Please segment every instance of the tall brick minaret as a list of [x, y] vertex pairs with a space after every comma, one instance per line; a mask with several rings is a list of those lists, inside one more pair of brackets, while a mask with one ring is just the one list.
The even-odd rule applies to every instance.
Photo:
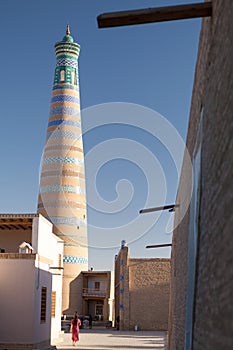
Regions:
[[80, 111], [80, 104], [78, 74], [78, 59], [80, 47], [73, 39], [70, 33], [69, 25], [67, 27], [66, 34], [61, 42], [55, 43], [56, 59], [56, 64], [54, 80], [46, 140], [41, 171], [40, 186], [40, 190], [38, 202], [38, 211], [52, 222], [54, 227], [54, 233], [65, 241], [63, 264], [64, 264], [63, 281], [62, 311], [66, 313], [71, 313], [77, 309], [77, 301], [80, 297], [80, 287], [77, 281], [77, 277], [80, 271], [87, 270], [88, 257], [87, 238], [86, 209], [84, 160], [82, 138]]

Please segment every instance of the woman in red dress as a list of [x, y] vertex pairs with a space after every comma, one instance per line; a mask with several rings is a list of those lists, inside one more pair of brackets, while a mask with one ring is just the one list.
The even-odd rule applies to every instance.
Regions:
[[76, 311], [73, 320], [72, 318], [71, 324], [71, 328], [72, 336], [73, 346], [75, 346], [77, 342], [78, 340], [79, 342], [79, 327], [81, 324], [81, 322], [79, 318], [78, 317], [77, 313]]

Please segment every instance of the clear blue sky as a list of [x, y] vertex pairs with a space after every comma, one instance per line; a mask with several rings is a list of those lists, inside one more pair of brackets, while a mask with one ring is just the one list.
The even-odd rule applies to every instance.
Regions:
[[[107, 29], [98, 29], [96, 17], [105, 12], [190, 3], [194, 0], [143, 0], [139, 1], [79, 0], [64, 1], [60, 0], [39, 1], [29, 0], [9, 0], [0, 2], [1, 54], [1, 127], [0, 150], [1, 156], [0, 213], [36, 213], [37, 198], [39, 186], [39, 169], [46, 133], [55, 63], [54, 44], [64, 36], [67, 22], [70, 24], [71, 34], [81, 46], [79, 62], [81, 105], [82, 109], [96, 105], [112, 102], [120, 102], [137, 104], [156, 111], [171, 123], [185, 141], [186, 137], [201, 19], [195, 19]], [[113, 159], [102, 166], [96, 174], [96, 188], [105, 201], [113, 201], [117, 199], [116, 185], [120, 179], [126, 179], [131, 182], [133, 193], [131, 200], [124, 209], [112, 214], [88, 207], [88, 220], [91, 226], [89, 230], [91, 248], [89, 252], [89, 265], [97, 269], [111, 269], [121, 240], [127, 239], [131, 257], [168, 257], [171, 249], [145, 249], [146, 244], [166, 243], [171, 242], [171, 234], [165, 234], [165, 228], [169, 217], [174, 214], [163, 213], [157, 223], [147, 233], [145, 227], [152, 214], [142, 215], [138, 226], [129, 228], [128, 223], [138, 216], [138, 210], [144, 207], [147, 195], [148, 179], [152, 177], [155, 186], [154, 207], [161, 204], [159, 192], [161, 188], [159, 170], [161, 166], [165, 175], [167, 192], [164, 202], [171, 203], [175, 201], [178, 183], [178, 178], [172, 158], [160, 141], [141, 127], [122, 124], [116, 113], [110, 113], [109, 120], [111, 124], [97, 127], [84, 134], [84, 150], [86, 155], [87, 201], [92, 203], [92, 190], [93, 160], [87, 158], [91, 150], [97, 151], [95, 158], [106, 156]], [[142, 145], [158, 159], [159, 165], [153, 176], [149, 156], [143, 157], [145, 162], [141, 169], [134, 161], [136, 155], [140, 156], [140, 152], [120, 158], [113, 152], [118, 146], [103, 141], [115, 140], [120, 145], [124, 145], [120, 139], [135, 141]], [[95, 114], [88, 114], [85, 120], [84, 116], [82, 122], [85, 130], [87, 119], [95, 121]], [[127, 198], [129, 186], [123, 184], [123, 190]], [[144, 165], [149, 173], [149, 177], [143, 173]], [[115, 227], [125, 226], [115, 234]], [[98, 145], [106, 147], [106, 154], [104, 148], [96, 149]], [[129, 149], [123, 146], [122, 152]], [[103, 237], [99, 232], [103, 228]]]

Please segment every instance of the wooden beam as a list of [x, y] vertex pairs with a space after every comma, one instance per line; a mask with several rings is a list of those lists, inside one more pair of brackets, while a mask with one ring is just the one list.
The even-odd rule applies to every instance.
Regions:
[[14, 218], [16, 219], [10, 218], [4, 218], [6, 219], [1, 218], [0, 221], [0, 229], [17, 230], [21, 229], [22, 230], [28, 230], [26, 229], [32, 228], [32, 219], [24, 219]]
[[201, 3], [198, 3], [183, 5], [160, 7], [158, 8], [153, 8], [134, 10], [115, 12], [101, 14], [97, 17], [98, 27], [101, 28], [121, 26], [141, 24], [158, 22], [185, 19], [203, 17], [211, 16], [212, 12], [212, 2], [205, 2]]
[[158, 245], [149, 245], [145, 247], [147, 248], [156, 248], [165, 247], [172, 246], [172, 244], [162, 244]]
[[32, 226], [32, 219], [0, 219], [0, 223], [1, 227], [3, 225], [19, 225], [28, 226]]
[[157, 207], [149, 208], [145, 209], [141, 209], [139, 212], [139, 214], [142, 214], [152, 212], [164, 210], [174, 211], [175, 208], [180, 206], [178, 205], [180, 204], [171, 204], [173, 205], [168, 205]]
[[14, 225], [11, 224], [10, 227], [10, 229], [14, 229], [15, 230], [19, 229], [18, 226]]
[[20, 229], [26, 230], [32, 227], [31, 225], [24, 225], [20, 224], [17, 226], [19, 230]]

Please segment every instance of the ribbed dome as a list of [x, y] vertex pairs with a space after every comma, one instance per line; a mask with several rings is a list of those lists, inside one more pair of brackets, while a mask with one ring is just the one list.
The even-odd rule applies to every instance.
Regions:
[[64, 42], [69, 42], [73, 43], [74, 41], [73, 37], [69, 35], [65, 35], [62, 40]]

